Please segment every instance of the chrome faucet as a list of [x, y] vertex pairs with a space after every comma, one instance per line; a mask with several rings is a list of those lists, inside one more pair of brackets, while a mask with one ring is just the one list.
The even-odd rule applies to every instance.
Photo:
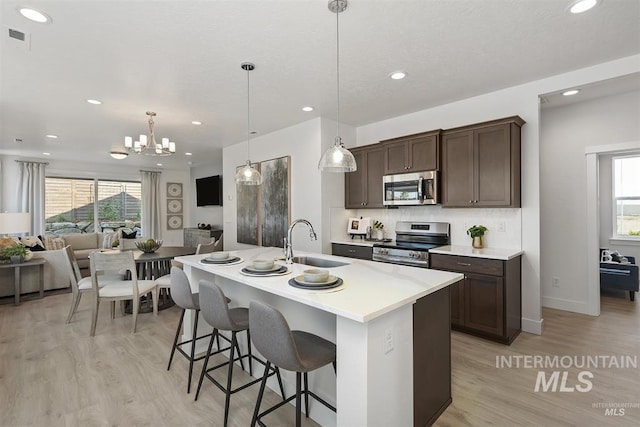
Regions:
[[293, 221], [289, 227], [287, 232], [287, 236], [284, 240], [284, 246], [285, 260], [287, 264], [293, 264], [292, 234], [292, 229], [299, 223], [304, 223], [309, 227], [310, 231], [310, 240], [317, 240], [317, 236], [314, 230], [312, 224], [308, 220], [302, 219], [298, 219]]

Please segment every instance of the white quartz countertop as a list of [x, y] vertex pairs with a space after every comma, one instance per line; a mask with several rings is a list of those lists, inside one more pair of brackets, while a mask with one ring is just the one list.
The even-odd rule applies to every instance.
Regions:
[[[290, 279], [302, 274], [304, 270], [316, 267], [299, 264], [289, 265], [290, 273], [283, 276], [256, 277], [241, 275], [240, 270], [256, 259], [275, 259], [282, 258], [282, 250], [278, 248], [258, 248], [247, 250], [231, 251], [230, 254], [240, 257], [245, 261], [240, 264], [224, 266], [200, 263], [200, 259], [205, 258], [208, 254], [178, 257], [175, 259], [188, 266], [258, 289], [328, 312], [360, 322], [367, 322], [407, 304], [412, 304], [418, 299], [441, 289], [463, 279], [462, 274], [375, 262], [329, 255], [295, 252], [296, 256], [305, 255], [311, 257], [339, 261], [349, 264], [326, 269], [332, 274], [343, 279], [343, 285], [337, 288], [325, 290], [309, 290], [292, 287], [287, 283]], [[284, 261], [277, 262], [284, 265]]]
[[524, 253], [522, 250], [513, 249], [489, 248], [476, 249], [471, 246], [443, 246], [428, 250], [431, 253], [449, 255], [455, 255], [473, 257], [490, 259], [507, 260], [520, 256]]

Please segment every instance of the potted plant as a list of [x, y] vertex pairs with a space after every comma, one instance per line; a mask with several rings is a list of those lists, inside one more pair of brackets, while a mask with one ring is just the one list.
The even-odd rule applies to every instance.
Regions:
[[487, 227], [480, 225], [474, 225], [467, 230], [467, 234], [472, 238], [472, 246], [475, 248], [483, 248], [483, 241], [482, 237], [483, 237], [486, 231], [488, 231]]
[[27, 248], [21, 244], [17, 244], [12, 246], [8, 247], [3, 250], [3, 255], [11, 259], [11, 263], [19, 263], [23, 262], [28, 253]]
[[384, 238], [384, 226], [381, 222], [376, 220], [373, 225], [373, 238], [379, 240], [383, 240]]

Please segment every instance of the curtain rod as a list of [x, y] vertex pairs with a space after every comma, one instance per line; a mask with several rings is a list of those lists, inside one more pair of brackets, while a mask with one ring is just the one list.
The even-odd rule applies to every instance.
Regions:
[[21, 163], [29, 163], [40, 164], [49, 165], [49, 162], [43, 162], [31, 161], [19, 160], [15, 160], [16, 162]]
[[157, 171], [145, 170], [138, 170], [141, 172], [157, 173], [161, 173], [161, 171]]

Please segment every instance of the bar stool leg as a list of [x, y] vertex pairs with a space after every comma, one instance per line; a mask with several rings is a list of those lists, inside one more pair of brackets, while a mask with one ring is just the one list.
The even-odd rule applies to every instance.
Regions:
[[[251, 427], [255, 427], [261, 404], [268, 377], [268, 372], [270, 368], [271, 364], [268, 360], [266, 364], [258, 396], [251, 423]], [[279, 369], [278, 372], [278, 379], [279, 377]]]
[[252, 369], [252, 351], [251, 342], [250, 331], [248, 328], [246, 331], [247, 335], [248, 349], [249, 370], [249, 374], [252, 376], [253, 376]]
[[204, 363], [200, 377], [194, 401], [197, 401], [200, 392], [204, 377], [206, 373], [208, 363], [211, 353], [212, 346], [216, 336], [217, 336], [218, 330], [214, 329], [213, 333], [210, 340]]
[[308, 376], [307, 372], [304, 372], [304, 386], [305, 406], [305, 413], [307, 419], [309, 416], [309, 406], [308, 385]]
[[170, 369], [177, 345], [184, 318], [185, 313], [186, 309], [182, 309], [182, 311], [178, 326], [174, 340], [172, 349], [168, 365], [167, 370], [171, 370]]
[[285, 400], [286, 400], [283, 384], [279, 369], [277, 366], [274, 366], [281, 393], [282, 399]]
[[196, 342], [197, 332], [198, 326], [199, 310], [195, 310], [195, 318], [192, 338], [191, 339], [191, 346], [189, 366], [188, 386], [187, 393], [190, 393], [190, 391], [194, 361]]
[[[230, 349], [229, 364], [227, 380], [227, 386], [225, 392], [225, 403], [224, 422], [224, 426], [226, 427], [227, 425], [229, 409], [231, 393], [232, 377], [233, 373], [234, 357], [234, 351], [237, 346], [237, 335], [234, 330], [232, 333], [232, 344]], [[240, 355], [239, 349], [238, 354]]]
[[296, 427], [300, 427], [301, 425], [301, 374], [300, 372], [296, 372]]

